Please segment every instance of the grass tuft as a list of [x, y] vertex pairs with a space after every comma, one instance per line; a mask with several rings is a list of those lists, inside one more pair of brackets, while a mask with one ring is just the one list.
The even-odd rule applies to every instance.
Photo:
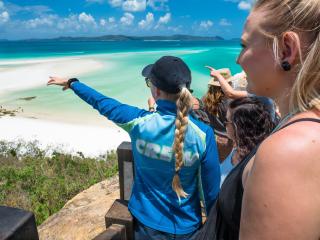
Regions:
[[118, 170], [116, 153], [112, 151], [96, 159], [92, 158], [87, 158], [80, 152], [75, 156], [54, 151], [48, 157], [47, 150], [40, 150], [38, 142], [10, 142], [0, 141], [0, 205], [22, 208], [34, 212], [38, 226], [51, 215], [60, 210], [65, 204], [69, 200], [79, 193], [92, 185], [117, 174]]

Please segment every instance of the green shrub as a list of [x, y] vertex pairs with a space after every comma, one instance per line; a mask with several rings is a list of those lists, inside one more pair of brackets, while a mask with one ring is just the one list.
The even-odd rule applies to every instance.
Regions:
[[50, 157], [46, 156], [48, 152], [39, 149], [37, 142], [28, 143], [22, 142], [0, 142], [0, 205], [22, 208], [34, 212], [37, 224], [40, 224], [51, 215], [60, 210], [65, 204], [69, 200], [77, 194], [94, 184], [113, 176], [118, 172], [116, 152], [110, 152], [96, 159], [90, 158], [85, 158], [82, 153], [78, 153], [79, 156], [73, 156], [57, 152], [53, 152]]

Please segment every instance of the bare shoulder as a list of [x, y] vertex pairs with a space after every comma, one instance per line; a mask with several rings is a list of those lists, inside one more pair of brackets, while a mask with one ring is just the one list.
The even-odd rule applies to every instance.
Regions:
[[[245, 189], [246, 182], [250, 174], [255, 161], [257, 161], [254, 166], [261, 166], [264, 171], [270, 171], [274, 172], [275, 168], [281, 171], [292, 171], [296, 170], [301, 173], [303, 173], [302, 169], [309, 169], [317, 174], [320, 169], [320, 123], [308, 122], [301, 122], [284, 129], [274, 134], [265, 140], [260, 146], [255, 156], [249, 162], [245, 169], [243, 179], [244, 187]], [[310, 175], [311, 171], [308, 171], [308, 175]], [[258, 160], [255, 160], [256, 156]]]
[[274, 164], [278, 165], [279, 167], [283, 165], [289, 165], [293, 167], [296, 166], [304, 166], [308, 167], [312, 163], [313, 167], [318, 165], [320, 168], [320, 123], [310, 122], [299, 122], [279, 131], [268, 138], [262, 143], [257, 152], [255, 160], [263, 164], [270, 164], [274, 166]]
[[272, 135], [262, 143], [258, 150], [246, 182], [244, 194], [240, 234], [242, 239], [256, 239], [258, 233], [263, 233], [259, 239], [315, 239], [319, 238], [320, 234], [320, 194], [319, 186], [320, 182], [320, 124], [312, 122], [299, 122], [288, 127]]

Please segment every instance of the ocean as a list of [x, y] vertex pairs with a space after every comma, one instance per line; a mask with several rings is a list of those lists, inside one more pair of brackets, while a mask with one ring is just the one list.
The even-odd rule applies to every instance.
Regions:
[[[42, 64], [48, 62], [54, 64], [70, 59], [71, 65], [73, 59], [93, 60], [101, 65], [99, 69], [79, 74], [76, 71], [72, 77], [77, 77], [85, 83], [106, 95], [117, 99], [122, 102], [144, 108], [147, 108], [147, 99], [150, 95], [150, 90], [146, 87], [144, 79], [141, 75], [141, 71], [145, 65], [152, 63], [163, 55], [171, 55], [181, 57], [189, 66], [192, 72], [192, 87], [195, 96], [200, 97], [206, 92], [207, 83], [210, 79], [209, 72], [204, 66], [209, 65], [217, 69], [228, 67], [233, 74], [243, 71], [236, 63], [236, 59], [241, 49], [238, 41], [217, 41], [213, 42], [175, 41], [80, 41], [20, 41], [18, 42], [0, 42], [0, 83], [0, 105], [4, 107], [14, 109], [21, 107], [25, 113], [38, 118], [67, 120], [72, 119], [90, 123], [96, 116], [91, 107], [84, 103], [70, 91], [62, 92], [60, 88], [55, 86], [47, 87], [46, 83], [51, 72], [45, 72]], [[70, 65], [65, 65], [65, 68], [57, 65], [52, 65], [50, 69], [54, 69], [55, 74], [67, 72]], [[36, 84], [30, 84], [31, 80], [41, 77]], [[19, 86], [10, 88], [14, 84]]]

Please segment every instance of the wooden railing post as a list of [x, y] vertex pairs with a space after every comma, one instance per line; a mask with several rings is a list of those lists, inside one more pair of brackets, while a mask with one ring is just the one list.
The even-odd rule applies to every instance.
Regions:
[[120, 195], [120, 199], [123, 200], [129, 200], [131, 194], [134, 176], [134, 163], [133, 159], [131, 143], [129, 142], [124, 142], [122, 143], [121, 143], [117, 150], [118, 160], [119, 175]]
[[133, 218], [131, 214], [128, 209], [128, 201], [131, 194], [134, 177], [134, 164], [131, 143], [129, 142], [122, 142], [117, 149], [119, 175], [120, 195], [120, 199], [115, 200], [113, 204], [108, 211], [105, 217], [106, 230], [94, 239], [96, 240], [133, 240]]

